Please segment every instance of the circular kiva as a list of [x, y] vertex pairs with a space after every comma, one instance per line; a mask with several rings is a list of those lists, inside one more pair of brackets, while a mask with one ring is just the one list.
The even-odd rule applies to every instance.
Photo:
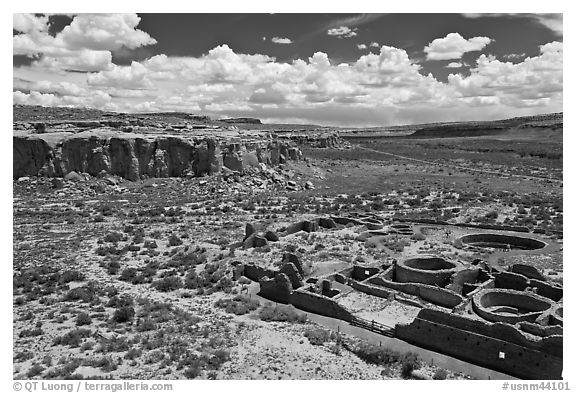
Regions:
[[552, 307], [553, 303], [547, 298], [531, 293], [507, 289], [485, 289], [473, 296], [472, 301], [474, 311], [480, 316], [485, 319], [492, 322], [504, 322], [513, 324], [524, 321], [534, 322], [542, 313], [547, 311]]
[[431, 285], [435, 285], [443, 287], [449, 283], [452, 275], [456, 272], [457, 268], [456, 263], [434, 256], [420, 256], [415, 258], [411, 258], [398, 262], [395, 269], [395, 281], [402, 283], [421, 283]]
[[526, 237], [488, 233], [480, 233], [478, 234], [471, 234], [463, 236], [459, 239], [463, 245], [484, 248], [506, 249], [527, 250], [535, 250], [543, 248], [547, 246], [546, 243], [536, 239]]

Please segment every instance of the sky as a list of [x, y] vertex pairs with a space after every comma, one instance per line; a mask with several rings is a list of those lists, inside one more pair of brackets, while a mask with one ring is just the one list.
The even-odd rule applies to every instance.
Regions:
[[179, 111], [208, 115], [212, 117], [256, 117], [267, 123], [298, 123], [360, 127], [470, 120], [487, 120], [563, 111], [563, 14], [328, 14], [13, 14], [13, 104], [86, 107], [123, 112]]

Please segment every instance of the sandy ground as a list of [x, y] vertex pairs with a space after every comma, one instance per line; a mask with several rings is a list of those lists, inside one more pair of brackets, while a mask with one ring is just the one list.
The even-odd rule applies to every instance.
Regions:
[[[15, 293], [14, 322], [14, 377], [25, 378], [33, 365], [43, 364], [44, 370], [36, 377], [45, 377], [58, 368], [78, 358], [84, 361], [108, 356], [116, 366], [112, 371], [82, 363], [72, 371], [90, 378], [185, 378], [184, 369], [166, 357], [180, 347], [188, 354], [212, 354], [216, 348], [226, 349], [230, 357], [218, 370], [202, 370], [198, 378], [280, 379], [378, 379], [384, 376], [398, 378], [397, 368], [392, 371], [366, 363], [350, 352], [335, 349], [333, 343], [315, 347], [304, 336], [304, 331], [314, 325], [263, 322], [252, 316], [234, 316], [213, 305], [219, 299], [232, 297], [241, 290], [241, 285], [233, 283], [229, 293], [200, 294], [196, 291], [184, 288], [162, 293], [146, 284], [131, 284], [108, 272], [106, 266], [113, 258], [118, 261], [121, 270], [130, 267], [139, 268], [151, 261], [162, 263], [170, 259], [173, 248], [168, 243], [169, 234], [175, 233], [182, 237], [183, 246], [203, 248], [208, 261], [222, 266], [230, 277], [232, 264], [252, 262], [265, 267], [277, 268], [286, 249], [296, 250], [314, 276], [324, 276], [354, 265], [375, 266], [419, 253], [437, 253], [457, 260], [476, 257], [474, 253], [456, 249], [451, 243], [459, 236], [470, 231], [454, 230], [447, 239], [441, 229], [415, 227], [416, 232], [421, 229], [426, 239], [416, 240], [404, 235], [407, 245], [402, 252], [372, 247], [356, 238], [368, 228], [355, 226], [285, 236], [265, 249], [237, 249], [231, 253], [229, 246], [242, 239], [246, 222], [263, 223], [276, 232], [297, 221], [333, 214], [344, 214], [353, 210], [350, 206], [330, 213], [314, 214], [314, 204], [300, 195], [290, 211], [282, 211], [283, 207], [295, 201], [295, 195], [257, 197], [256, 187], [239, 184], [226, 184], [214, 179], [149, 179], [143, 182], [105, 188], [106, 192], [98, 193], [94, 184], [80, 185], [67, 183], [63, 190], [51, 190], [50, 183], [33, 180], [18, 182], [14, 200], [14, 237], [15, 273], [45, 265], [62, 271], [73, 269], [85, 274], [85, 281], [73, 281], [62, 287], [49, 288], [52, 292], [28, 299], [21, 293]], [[135, 322], [113, 326], [109, 321], [115, 309], [105, 304], [111, 299], [102, 294], [96, 303], [62, 300], [68, 290], [90, 284], [99, 288], [114, 287], [122, 294], [136, 300], [143, 299], [165, 303], [191, 315], [184, 317], [173, 310], [167, 321], [160, 322], [151, 332], [136, 332]], [[354, 291], [337, 298], [339, 303], [352, 310], [357, 316], [389, 325], [410, 322], [421, 309]], [[118, 257], [96, 255], [98, 240], [112, 232], [124, 233], [125, 224], [142, 217], [144, 222], [133, 225], [145, 229], [145, 240], [157, 242], [156, 255], [145, 255], [141, 252], [129, 252]], [[118, 337], [123, 340], [140, 340], [128, 348], [142, 348], [143, 339], [151, 341], [162, 335], [158, 347], [146, 349], [137, 359], [126, 359], [127, 350], [100, 352], [101, 335]], [[52, 344], [55, 338], [76, 329], [75, 319], [78, 312], [86, 312], [92, 316], [88, 337], [82, 338], [81, 344], [94, 344], [90, 349]], [[528, 258], [537, 266], [543, 263], [561, 280], [561, 269], [553, 269], [561, 259], [561, 252], [546, 259]], [[146, 209], [182, 206], [183, 214], [177, 217], [151, 216]], [[27, 337], [22, 332], [37, 326], [43, 329], [39, 335]], [[160, 268], [153, 278], [157, 280], [172, 269]], [[248, 212], [242, 205], [247, 200], [254, 201], [254, 208]], [[434, 371], [427, 366], [418, 371], [425, 377]], [[117, 245], [122, 247], [131, 243], [131, 235]], [[306, 163], [302, 163], [292, 171], [305, 171]], [[354, 167], [359, 178], [366, 167]], [[195, 267], [197, 274], [206, 269], [203, 264]], [[113, 211], [110, 215], [100, 215], [106, 209]], [[313, 175], [321, 177], [324, 171], [315, 171]]]
[[339, 355], [327, 344], [320, 346], [310, 345], [307, 338], [303, 336], [305, 326], [276, 323], [269, 324], [259, 321], [254, 321], [254, 328], [238, 336], [238, 346], [235, 350], [233, 360], [221, 370], [221, 378], [230, 379], [381, 379], [382, 367], [367, 364], [356, 356], [345, 350], [341, 350]]
[[417, 315], [421, 308], [404, 304], [397, 301], [392, 301], [363, 293], [355, 291], [342, 296], [337, 299], [338, 303], [350, 310], [354, 310], [354, 315], [368, 320], [372, 320], [389, 326], [393, 326], [397, 323], [410, 323]]

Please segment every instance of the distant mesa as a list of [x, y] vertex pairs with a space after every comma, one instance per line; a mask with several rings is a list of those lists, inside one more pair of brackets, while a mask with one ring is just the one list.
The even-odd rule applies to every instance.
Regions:
[[545, 114], [490, 121], [473, 121], [445, 122], [418, 124], [352, 128], [343, 128], [339, 130], [341, 137], [351, 142], [364, 139], [395, 137], [422, 139], [449, 138], [480, 138], [504, 140], [528, 140], [561, 142], [563, 137], [563, 112], [557, 113]]
[[525, 131], [530, 129], [535, 130], [541, 129], [562, 131], [563, 127], [563, 113], [555, 113], [551, 114], [523, 117], [518, 117], [504, 120], [488, 121], [477, 121], [437, 124], [420, 127], [410, 137], [417, 138], [432, 138], [455, 137], [472, 137], [498, 135], [505, 134], [516, 131], [519, 132]]
[[239, 123], [244, 124], [262, 124], [261, 120], [256, 118], [252, 118], [245, 117], [241, 118], [235, 118], [221, 119], [220, 121], [231, 124], [235, 124]]

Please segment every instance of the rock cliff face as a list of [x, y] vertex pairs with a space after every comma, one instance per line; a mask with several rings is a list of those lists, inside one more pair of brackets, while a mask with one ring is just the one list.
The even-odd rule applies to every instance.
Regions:
[[269, 139], [253, 141], [232, 142], [214, 137], [192, 137], [164, 134], [145, 134], [127, 133], [112, 129], [99, 129], [74, 133], [64, 132], [33, 134], [15, 131], [13, 138], [13, 177], [30, 176], [62, 177], [71, 171], [88, 173], [95, 176], [104, 172], [131, 180], [136, 180], [146, 177], [177, 177], [191, 175], [196, 176], [209, 175], [219, 171], [224, 167], [234, 171], [243, 172], [247, 169], [257, 167], [261, 164], [274, 165], [301, 158], [301, 152], [286, 141], [273, 141]]
[[318, 133], [316, 132], [312, 132], [304, 134], [296, 134], [292, 133], [285, 136], [287, 138], [293, 141], [299, 145], [305, 145], [317, 148], [338, 148], [346, 146], [348, 144], [340, 136], [338, 132], [332, 131]]

